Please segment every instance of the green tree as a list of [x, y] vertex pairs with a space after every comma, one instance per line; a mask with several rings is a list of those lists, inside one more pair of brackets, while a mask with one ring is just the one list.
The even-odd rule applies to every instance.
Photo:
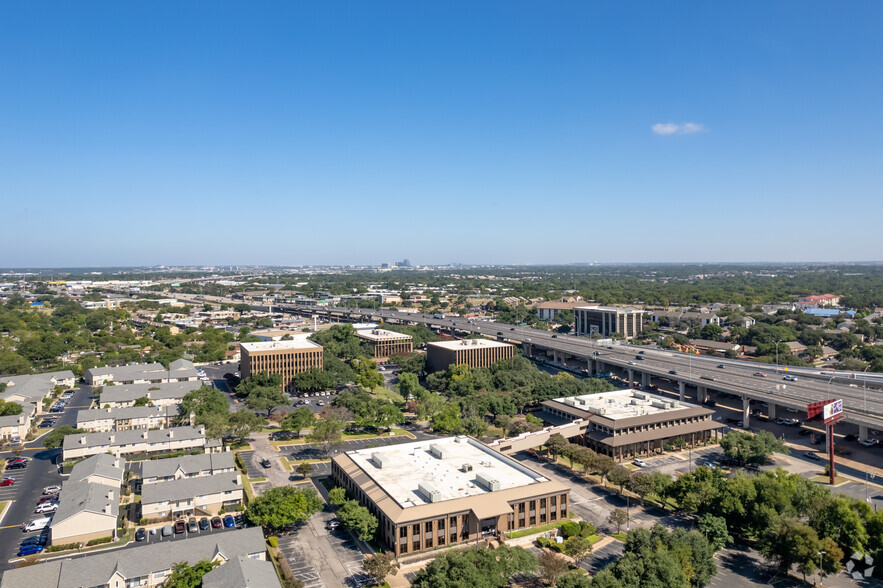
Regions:
[[240, 410], [230, 414], [227, 418], [227, 431], [230, 436], [239, 441], [242, 441], [252, 433], [261, 429], [265, 423], [264, 419], [248, 410]]
[[316, 421], [315, 416], [309, 408], [302, 406], [286, 414], [281, 421], [280, 425], [283, 430], [294, 432], [299, 438], [301, 430], [312, 428]]
[[460, 433], [462, 426], [460, 406], [455, 402], [444, 405], [441, 409], [431, 420], [431, 426], [434, 431], [450, 433]]
[[611, 470], [607, 475], [608, 480], [613, 484], [619, 487], [619, 492], [622, 493], [623, 488], [628, 481], [631, 475], [631, 470], [622, 465], [618, 465]]
[[717, 517], [707, 513], [701, 516], [698, 522], [699, 530], [703, 532], [705, 537], [715, 552], [723, 548], [727, 543], [731, 543], [733, 539], [729, 534], [727, 527], [726, 520], [722, 517]]
[[631, 473], [625, 486], [631, 491], [639, 496], [643, 502], [646, 495], [653, 493], [655, 488], [653, 476], [650, 473], [641, 471], [636, 471]]
[[383, 584], [388, 576], [397, 574], [398, 568], [393, 556], [387, 553], [380, 552], [366, 558], [363, 562], [363, 567], [366, 573], [371, 577], [375, 584], [379, 585]]
[[735, 461], [740, 465], [760, 465], [767, 462], [773, 453], [789, 454], [790, 450], [783, 442], [768, 431], [762, 431], [756, 434], [740, 431], [733, 431], [724, 435], [721, 440], [721, 445], [726, 456]]
[[462, 431], [466, 434], [476, 438], [481, 438], [487, 431], [489, 425], [483, 418], [476, 416], [472, 416], [462, 420]]
[[[8, 401], [0, 400], [0, 416], [9, 416], [21, 414], [23, 409], [22, 405], [12, 401]], [[2, 386], [5, 387], [5, 384]], [[0, 392], [2, 392], [1, 388]]]
[[278, 407], [290, 405], [290, 400], [281, 389], [274, 387], [260, 387], [254, 389], [250, 392], [246, 401], [247, 406], [253, 410], [266, 410], [268, 418]]
[[168, 576], [163, 583], [163, 588], [201, 588], [203, 576], [219, 565], [221, 562], [214, 562], [204, 559], [191, 566], [186, 562], [180, 562], [175, 564], [171, 575]]
[[553, 457], [556, 461], [559, 454], [560, 456], [569, 443], [560, 433], [555, 433], [551, 435], [546, 443], [547, 450]]
[[378, 520], [366, 507], [360, 506], [355, 500], [347, 500], [338, 511], [338, 517], [343, 525], [354, 532], [361, 541], [368, 541], [373, 538], [378, 526]]
[[241, 397], [247, 398], [253, 390], [266, 387], [282, 389], [282, 378], [281, 374], [271, 374], [266, 371], [262, 371], [243, 380], [236, 386], [236, 394]]
[[554, 587], [558, 578], [568, 570], [568, 563], [565, 559], [550, 551], [543, 549], [537, 557], [540, 573], [543, 579]]
[[412, 582], [413, 588], [462, 588], [467, 586], [471, 588], [502, 588], [509, 585], [509, 580], [513, 575], [533, 572], [538, 569], [537, 557], [523, 548], [503, 546], [493, 550], [478, 546], [450, 551], [440, 555], [433, 560], [423, 569], [417, 572]]
[[580, 562], [592, 553], [592, 545], [588, 539], [579, 535], [568, 538], [565, 542], [563, 550], [565, 554], [573, 558], [576, 562]]
[[86, 433], [87, 431], [67, 425], [63, 425], [53, 430], [44, 437], [43, 442], [44, 447], [51, 449], [57, 448], [62, 446], [64, 438], [68, 435], [82, 433]]
[[586, 575], [577, 571], [571, 571], [564, 574], [557, 579], [556, 586], [558, 588], [590, 588], [594, 585], [591, 579]]
[[246, 517], [252, 524], [276, 530], [284, 529], [299, 522], [304, 522], [321, 509], [323, 504], [316, 491], [311, 488], [295, 488], [291, 486], [282, 486], [269, 489], [261, 495], [251, 500], [245, 512]]
[[225, 394], [221, 391], [210, 386], [201, 386], [200, 388], [191, 391], [185, 394], [179, 407], [179, 414], [185, 418], [194, 412], [196, 419], [196, 424], [203, 424], [204, 417], [209, 414], [226, 414], [229, 410], [229, 404]]
[[834, 540], [845, 553], [863, 552], [869, 540], [869, 536], [858, 512], [852, 508], [850, 499], [843, 497], [837, 497], [829, 499], [811, 515], [809, 523], [816, 531], [820, 537], [828, 537]]
[[419, 419], [424, 420], [431, 419], [441, 411], [446, 404], [443, 397], [436, 393], [427, 393], [422, 399], [418, 400], [416, 414]]
[[626, 510], [621, 508], [615, 508], [610, 514], [608, 518], [608, 523], [616, 525], [617, 532], [620, 532], [622, 525], [628, 521], [628, 514]]
[[153, 406], [153, 404], [149, 398], [145, 396], [146, 397], [141, 397], [137, 398], [134, 402], [134, 406], [137, 407], [149, 406]]
[[308, 462], [304, 462], [299, 464], [295, 470], [300, 475], [305, 478], [314, 470], [313, 466]]
[[331, 505], [338, 507], [343, 505], [347, 500], [346, 496], [346, 492], [344, 488], [340, 487], [335, 487], [328, 491], [328, 500]]
[[310, 442], [320, 445], [326, 457], [337, 447], [342, 443], [342, 434], [344, 427], [344, 423], [337, 419], [331, 418], [321, 420], [314, 426], [311, 434], [307, 437]]
[[352, 362], [356, 372], [356, 376], [355, 380], [356, 384], [370, 390], [374, 388], [383, 386], [384, 382], [383, 375], [377, 371], [377, 362], [364, 356], [361, 356]]
[[777, 564], [781, 571], [786, 571], [795, 565], [800, 566], [804, 571], [814, 565], [818, 558], [819, 544], [818, 536], [815, 530], [793, 517], [780, 517], [775, 519], [770, 527], [762, 533], [757, 544], [758, 549], [764, 558]]

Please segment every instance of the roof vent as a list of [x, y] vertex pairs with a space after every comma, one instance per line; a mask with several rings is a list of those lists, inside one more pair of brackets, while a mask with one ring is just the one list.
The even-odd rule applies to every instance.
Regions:
[[469, 472], [473, 471], [473, 467], [472, 464], [467, 463], [463, 463], [461, 467], [461, 471], [465, 472]]

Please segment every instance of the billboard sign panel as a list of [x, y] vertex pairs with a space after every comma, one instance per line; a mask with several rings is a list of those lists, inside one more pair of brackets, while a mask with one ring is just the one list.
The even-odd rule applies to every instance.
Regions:
[[843, 412], [842, 399], [840, 400], [836, 400], [827, 404], [823, 408], [823, 418], [825, 422], [826, 422]]

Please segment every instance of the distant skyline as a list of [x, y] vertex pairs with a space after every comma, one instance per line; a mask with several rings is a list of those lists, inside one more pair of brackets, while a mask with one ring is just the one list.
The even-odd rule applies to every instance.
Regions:
[[110, 2], [85, 2], [1, 3], [0, 20], [0, 266], [21, 268], [174, 265], [362, 265], [409, 259], [415, 264], [724, 263], [756, 260], [829, 262], [881, 258], [880, 203], [883, 199], [883, 39], [878, 31], [883, 14], [880, 2], [673, 3], [495, 2]]

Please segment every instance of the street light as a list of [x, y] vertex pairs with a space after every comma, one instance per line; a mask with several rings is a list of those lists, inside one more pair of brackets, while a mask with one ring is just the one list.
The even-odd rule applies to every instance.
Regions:
[[823, 556], [827, 553], [824, 551], [819, 551], [818, 554], [820, 558], [819, 577], [819, 584], [822, 585], [822, 576]]
[[776, 374], [780, 373], [779, 372], [779, 361], [778, 356], [779, 352], [778, 350], [778, 346], [781, 341], [781, 340], [777, 341], [776, 342]]
[[[863, 409], [866, 413], [867, 411], [867, 380], [865, 376], [863, 375], [864, 385], [864, 400]], [[863, 374], [871, 367], [869, 364], [863, 371]]]

